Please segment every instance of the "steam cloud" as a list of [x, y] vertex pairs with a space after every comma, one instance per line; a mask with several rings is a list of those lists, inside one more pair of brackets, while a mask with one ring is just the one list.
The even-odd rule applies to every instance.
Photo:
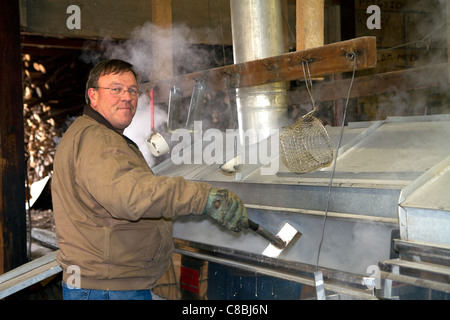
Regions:
[[[194, 51], [187, 46], [193, 41], [190, 30], [185, 25], [175, 26], [171, 29], [171, 36], [167, 29], [157, 28], [150, 23], [146, 23], [141, 27], [137, 28], [132, 32], [129, 40], [118, 43], [106, 38], [101, 41], [102, 53], [89, 51], [89, 43], [86, 47], [82, 57], [85, 62], [95, 64], [104, 59], [121, 59], [134, 65], [135, 69], [139, 74], [142, 82], [150, 81], [154, 72], [154, 67], [152, 59], [152, 46], [158, 46], [159, 50], [172, 52], [172, 48], [183, 48], [183, 59], [181, 59], [181, 66], [188, 61], [192, 64], [202, 58], [198, 51]], [[135, 142], [139, 147], [147, 162], [150, 166], [155, 165], [156, 160], [151, 154], [146, 145], [146, 140], [150, 137], [151, 129], [150, 98], [143, 94], [139, 99], [136, 114], [131, 124], [123, 133]], [[167, 106], [154, 104], [154, 122], [156, 131], [162, 131], [167, 120]], [[174, 74], [181, 72], [174, 67]]]
[[[394, 69], [385, 71], [395, 71], [399, 69], [416, 68], [441, 64], [447, 62], [446, 5], [447, 0], [437, 0], [433, 5], [436, 9], [441, 8], [433, 14], [429, 12], [429, 3], [425, 1], [416, 1], [414, 8], [415, 12], [424, 12], [429, 14], [405, 13], [403, 18], [404, 38], [405, 44], [394, 44], [392, 49], [379, 48], [379, 52], [383, 54], [382, 59], [388, 60], [391, 56], [393, 60], [390, 66]], [[425, 92], [416, 90], [409, 91], [397, 90], [393, 88], [390, 90], [392, 94], [379, 96], [375, 104], [377, 110], [376, 119], [384, 119], [386, 115], [405, 116], [422, 115], [426, 115], [438, 113], [447, 113], [449, 106], [446, 100], [448, 101], [448, 94], [444, 92], [446, 88], [437, 88], [433, 94], [447, 97], [437, 102], [436, 99]], [[431, 84], [433, 79], [439, 79], [442, 71], [440, 69], [437, 74], [429, 74], [425, 77], [412, 79], [405, 76], [405, 82], [415, 83], [418, 88], [419, 83], [424, 89]], [[387, 32], [383, 27], [380, 31], [380, 36]], [[441, 104], [436, 107], [437, 103]]]

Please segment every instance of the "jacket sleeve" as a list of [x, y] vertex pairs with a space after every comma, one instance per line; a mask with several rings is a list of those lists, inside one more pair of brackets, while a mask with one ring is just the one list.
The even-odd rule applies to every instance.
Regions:
[[[79, 144], [75, 153], [75, 166], [80, 186], [84, 187], [100, 206], [104, 208], [113, 218], [136, 221], [142, 218], [171, 218], [175, 216], [194, 214], [201, 214], [205, 207], [211, 186], [206, 183], [188, 181], [181, 177], [155, 176], [140, 152], [134, 146], [130, 146], [121, 136], [114, 132], [106, 132], [94, 127], [90, 130], [101, 130], [100, 134], [97, 132], [83, 135], [79, 140]], [[99, 137], [93, 140], [92, 137]]]

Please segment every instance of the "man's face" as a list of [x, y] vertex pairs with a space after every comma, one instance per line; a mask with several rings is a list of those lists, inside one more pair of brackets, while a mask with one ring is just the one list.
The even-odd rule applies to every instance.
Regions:
[[[135, 114], [137, 106], [137, 96], [133, 96], [127, 91], [120, 91], [118, 90], [128, 90], [132, 89], [136, 91], [138, 90], [136, 79], [133, 73], [129, 71], [127, 71], [117, 74], [111, 74], [100, 76], [98, 83], [98, 88], [90, 88], [88, 92], [91, 103], [91, 107], [98, 112], [116, 129], [121, 132], [127, 127], [129, 126]], [[112, 89], [116, 89], [121, 93], [117, 94]]]

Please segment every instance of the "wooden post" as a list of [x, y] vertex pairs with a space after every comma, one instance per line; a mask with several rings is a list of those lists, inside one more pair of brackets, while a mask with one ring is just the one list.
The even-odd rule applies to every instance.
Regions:
[[296, 0], [296, 50], [298, 51], [311, 48], [319, 47], [324, 45], [324, 0]]
[[19, 16], [19, 1], [0, 1], [0, 69], [2, 73], [0, 80], [0, 109], [1, 113], [0, 122], [0, 199], [1, 206], [0, 211], [0, 274], [8, 271], [26, 262], [26, 225], [25, 202], [25, 183], [23, 103], [21, 55]]
[[152, 0], [152, 23], [155, 31], [152, 36], [153, 64], [153, 74], [149, 77], [153, 80], [159, 80], [173, 77], [173, 56], [172, 33], [172, 0]]
[[[306, 49], [319, 47], [324, 45], [324, 0], [296, 0], [296, 50], [298, 51]], [[324, 77], [315, 77], [313, 80], [321, 81]]]

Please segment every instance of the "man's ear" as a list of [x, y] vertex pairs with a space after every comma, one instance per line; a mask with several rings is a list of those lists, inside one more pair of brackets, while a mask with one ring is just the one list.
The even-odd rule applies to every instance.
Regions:
[[98, 96], [98, 92], [97, 90], [93, 88], [89, 88], [88, 90], [88, 94], [90, 101], [91, 107], [96, 107], [97, 105]]

